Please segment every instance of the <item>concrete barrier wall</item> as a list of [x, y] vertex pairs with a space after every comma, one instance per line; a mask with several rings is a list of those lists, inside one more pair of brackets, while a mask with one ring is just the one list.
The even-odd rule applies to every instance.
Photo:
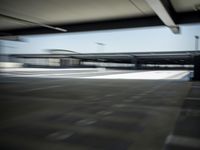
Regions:
[[0, 62], [0, 68], [21, 68], [23, 65], [23, 63], [7, 62]]

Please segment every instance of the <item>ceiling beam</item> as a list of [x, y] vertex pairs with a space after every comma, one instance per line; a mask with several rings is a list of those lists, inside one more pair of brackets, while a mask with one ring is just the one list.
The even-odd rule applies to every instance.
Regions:
[[[60, 24], [52, 25], [63, 29], [67, 29], [67, 33], [72, 32], [92, 31], [101, 30], [117, 29], [128, 28], [144, 27], [151, 26], [155, 26], [164, 25], [160, 19], [156, 16], [149, 16], [147, 17], [140, 17], [134, 18], [136, 17], [130, 18], [123, 18], [107, 20], [97, 21], [91, 21], [79, 23], [72, 23]], [[45, 28], [38, 26], [34, 26], [36, 27], [31, 27], [15, 29], [0, 30], [0, 36], [19, 35], [26, 35], [39, 34], [43, 34], [60, 33], [60, 32], [46, 28]]]
[[[88, 22], [79, 23], [67, 24], [69, 23], [63, 24], [53, 24], [53, 26], [59, 27], [65, 29], [67, 29], [67, 33], [73, 32], [90, 31], [105, 30], [114, 29], [133, 28], [142, 27], [161, 26], [165, 24], [157, 17], [159, 16], [145, 16], [147, 17], [129, 18], [122, 18], [111, 20], [98, 21]], [[36, 26], [36, 27], [23, 28], [19, 29], [12, 29], [0, 30], [0, 36], [22, 35], [46, 34], [59, 33], [58, 31], [46, 28], [40, 26]], [[177, 13], [176, 16], [176, 20], [175, 20], [177, 24], [199, 23], [200, 23], [200, 11], [193, 11], [191, 12], [185, 12]]]
[[176, 19], [176, 14], [170, 2], [168, 1], [170, 0], [146, 0], [146, 1], [151, 8], [153, 9], [156, 14], [162, 21], [165, 25], [171, 29], [173, 33], [178, 34], [176, 33], [180, 33], [180, 30], [177, 24], [176, 25], [175, 17]]

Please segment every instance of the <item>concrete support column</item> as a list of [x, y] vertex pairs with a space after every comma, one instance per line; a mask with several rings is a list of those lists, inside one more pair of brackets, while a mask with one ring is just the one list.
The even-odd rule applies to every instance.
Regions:
[[136, 70], [140, 68], [140, 65], [137, 57], [136, 56], [132, 56], [131, 60], [133, 65], [134, 63], [135, 65], [133, 68], [133, 69], [137, 69]]
[[200, 81], [200, 55], [198, 55], [194, 57], [194, 75], [193, 79], [199, 81]]
[[141, 64], [139, 63], [138, 58], [135, 63], [135, 69], [137, 69], [137, 70], [141, 68]]

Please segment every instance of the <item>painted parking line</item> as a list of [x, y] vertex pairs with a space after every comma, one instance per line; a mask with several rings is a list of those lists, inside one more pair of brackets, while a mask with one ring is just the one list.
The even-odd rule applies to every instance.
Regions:
[[200, 148], [200, 139], [196, 138], [187, 137], [183, 136], [170, 135], [167, 137], [166, 144], [170, 144], [174, 145], [187, 147], [194, 148]]
[[43, 90], [55, 88], [62, 87], [61, 85], [52, 85], [54, 86], [50, 86], [38, 88], [29, 89], [22, 91], [23, 93], [26, 92], [38, 91]]
[[192, 100], [195, 101], [193, 100], [200, 101], [200, 98], [196, 97], [188, 97], [185, 99], [190, 100]]
[[198, 86], [194, 85], [194, 86], [191, 87], [193, 88], [200, 88], [200, 86]]

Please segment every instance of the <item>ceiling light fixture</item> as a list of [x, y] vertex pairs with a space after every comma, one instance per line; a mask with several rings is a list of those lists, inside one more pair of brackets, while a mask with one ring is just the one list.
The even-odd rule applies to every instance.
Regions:
[[47, 28], [59, 31], [63, 32], [67, 32], [67, 30], [59, 27], [55, 27], [50, 25], [45, 24], [36, 22], [35, 21], [31, 21], [24, 19], [20, 18], [7, 15], [0, 13], [0, 17], [2, 17], [6, 18], [20, 22], [32, 24]]

